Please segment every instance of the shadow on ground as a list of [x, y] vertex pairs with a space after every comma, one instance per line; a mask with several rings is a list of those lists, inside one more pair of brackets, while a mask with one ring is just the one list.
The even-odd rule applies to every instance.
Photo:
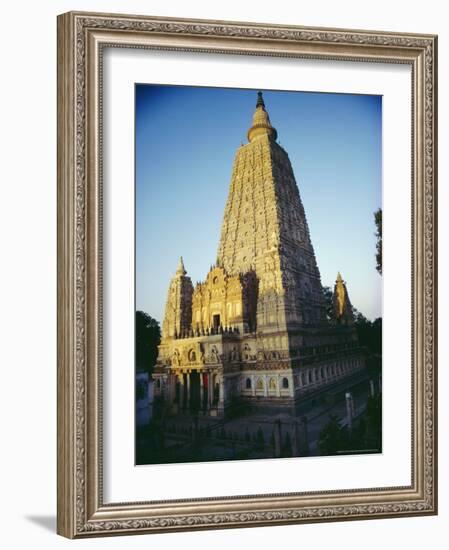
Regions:
[[29, 515], [24, 518], [32, 523], [33, 523], [48, 531], [55, 533], [56, 531], [56, 516], [50, 515], [44, 516], [46, 515]]

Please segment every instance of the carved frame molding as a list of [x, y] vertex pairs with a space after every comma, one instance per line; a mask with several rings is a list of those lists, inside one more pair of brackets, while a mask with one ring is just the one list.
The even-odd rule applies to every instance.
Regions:
[[[437, 451], [436, 424], [437, 279], [436, 180], [437, 36], [429, 35], [314, 28], [246, 23], [71, 12], [58, 17], [58, 514], [57, 529], [59, 534], [72, 538], [100, 535], [160, 532], [210, 528], [240, 527], [337, 520], [437, 514]], [[101, 94], [102, 80], [102, 49], [107, 46], [281, 57], [294, 57], [361, 62], [407, 63], [412, 67], [412, 220], [412, 371], [412, 485], [405, 487], [260, 495], [152, 502], [104, 504], [102, 496], [102, 226]]]

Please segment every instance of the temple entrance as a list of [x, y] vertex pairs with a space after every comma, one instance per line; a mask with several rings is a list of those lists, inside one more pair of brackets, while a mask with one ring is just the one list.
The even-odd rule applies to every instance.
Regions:
[[190, 373], [181, 373], [175, 383], [174, 390], [174, 401], [178, 406], [178, 410], [187, 413], [196, 414], [200, 411], [205, 413], [214, 402], [218, 400], [218, 387], [215, 389], [209, 374], [205, 372], [200, 372], [192, 370]]
[[213, 317], [213, 326], [215, 330], [218, 330], [220, 326], [220, 314], [214, 314]]
[[190, 376], [190, 399], [189, 408], [191, 412], [198, 412], [201, 406], [200, 391], [200, 375], [197, 371], [192, 371], [189, 376]]

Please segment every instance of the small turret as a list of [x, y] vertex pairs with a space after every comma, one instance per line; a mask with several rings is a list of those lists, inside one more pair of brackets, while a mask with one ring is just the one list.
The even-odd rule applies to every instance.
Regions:
[[185, 337], [185, 333], [190, 329], [192, 320], [192, 302], [193, 286], [190, 278], [187, 274], [182, 257], [180, 257], [175, 275], [171, 280], [168, 292], [164, 319], [162, 327], [162, 334], [163, 338], [181, 338]]
[[339, 271], [338, 273], [334, 288], [333, 299], [333, 316], [337, 324], [354, 324], [354, 318], [352, 306], [349, 297], [345, 282]]
[[177, 269], [176, 274], [176, 275], [185, 276], [187, 273], [185, 269], [182, 256], [180, 256], [180, 260], [179, 260]]

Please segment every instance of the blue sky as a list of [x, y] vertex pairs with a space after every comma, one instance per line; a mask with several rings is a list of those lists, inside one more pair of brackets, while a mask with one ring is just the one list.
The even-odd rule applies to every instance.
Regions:
[[[217, 254], [221, 226], [235, 152], [246, 140], [257, 98], [256, 90], [167, 86], [137, 84], [136, 89], [136, 307], [162, 322], [168, 285], [181, 255], [193, 283], [204, 279]], [[382, 171], [381, 96], [298, 92], [263, 91], [266, 108], [278, 133], [278, 141], [289, 155], [304, 206], [323, 285], [333, 286], [338, 270], [346, 281], [352, 304], [371, 320], [381, 315], [381, 278], [375, 269], [375, 230], [373, 213], [382, 203], [381, 177]]]

